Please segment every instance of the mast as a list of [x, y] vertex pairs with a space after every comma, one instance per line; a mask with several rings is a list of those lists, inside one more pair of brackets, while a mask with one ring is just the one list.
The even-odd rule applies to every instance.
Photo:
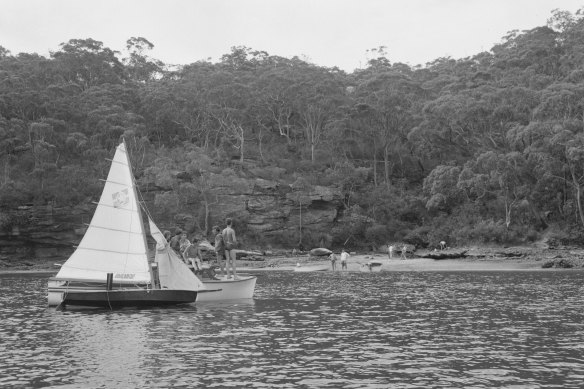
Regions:
[[145, 256], [148, 263], [148, 267], [150, 276], [150, 281], [153, 288], [154, 288], [156, 284], [154, 278], [153, 272], [149, 262], [148, 261], [148, 246], [146, 234], [144, 228], [142, 213], [138, 195], [137, 188], [130, 159], [129, 154], [128, 148], [124, 138], [122, 138], [123, 142], [126, 159], [127, 164], [129, 169], [132, 185], [133, 194], [136, 201], [137, 212], [139, 217], [140, 229], [142, 233], [142, 238], [144, 242], [145, 252]]

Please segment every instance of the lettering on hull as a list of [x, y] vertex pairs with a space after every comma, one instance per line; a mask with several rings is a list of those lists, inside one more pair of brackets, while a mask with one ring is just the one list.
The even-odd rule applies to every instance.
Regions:
[[135, 274], [127, 273], [117, 273], [114, 275], [114, 279], [132, 280], [135, 278]]

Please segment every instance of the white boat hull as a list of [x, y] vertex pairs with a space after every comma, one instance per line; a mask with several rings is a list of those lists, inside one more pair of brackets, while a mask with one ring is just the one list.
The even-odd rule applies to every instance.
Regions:
[[309, 266], [298, 266], [294, 268], [295, 273], [296, 272], [308, 272], [323, 271], [327, 271], [330, 269], [330, 265], [326, 264], [327, 265]]
[[203, 283], [208, 291], [210, 292], [200, 291], [197, 297], [197, 302], [215, 301], [241, 299], [252, 299], [254, 293], [257, 277], [249, 275], [239, 275], [237, 279], [228, 279], [224, 276], [217, 280], [203, 280]]

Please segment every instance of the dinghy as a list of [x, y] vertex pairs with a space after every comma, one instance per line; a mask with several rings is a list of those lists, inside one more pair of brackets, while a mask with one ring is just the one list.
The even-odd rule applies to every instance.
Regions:
[[314, 265], [302, 266], [298, 264], [294, 269], [295, 272], [311, 272], [324, 271], [328, 271], [331, 267], [331, 265], [327, 264], [318, 265]]
[[[252, 299], [254, 294], [257, 277], [252, 275], [238, 273], [235, 279], [224, 276], [217, 276], [215, 272], [218, 266], [203, 262], [202, 266], [203, 270], [199, 275], [199, 277], [206, 289], [216, 291], [213, 293], [198, 293], [197, 302], [217, 301], [239, 299]], [[214, 247], [207, 241], [199, 242], [197, 247], [202, 256], [210, 257], [215, 255]], [[214, 268], [212, 272], [208, 272], [210, 268]], [[189, 267], [193, 272], [193, 268]]]
[[203, 302], [240, 299], [252, 299], [254, 293], [257, 277], [251, 275], [238, 273], [235, 279], [225, 276], [217, 277], [217, 279], [203, 279], [203, 283], [208, 290], [213, 290], [213, 293], [199, 293], [196, 302]]
[[367, 262], [369, 263], [362, 264], [360, 267], [360, 271], [363, 272], [380, 272], [382, 267], [382, 263], [378, 262]]
[[104, 188], [92, 219], [79, 245], [75, 251], [61, 267], [57, 275], [48, 281], [48, 306], [83, 306], [108, 308], [133, 306], [162, 306], [195, 302], [199, 293], [208, 292], [203, 284], [188, 268], [170, 247], [160, 231], [149, 216], [150, 231], [157, 243], [154, 262], [149, 261], [147, 240], [136, 186], [125, 142], [117, 147]]
[[312, 256], [328, 256], [333, 253], [332, 252], [332, 251], [326, 248], [315, 248], [311, 250], [310, 249], [309, 255]]

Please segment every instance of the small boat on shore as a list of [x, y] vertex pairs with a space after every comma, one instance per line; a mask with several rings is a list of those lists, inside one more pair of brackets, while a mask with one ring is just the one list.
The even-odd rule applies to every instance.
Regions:
[[332, 252], [331, 250], [324, 248], [315, 248], [311, 250], [310, 249], [309, 255], [312, 256], [328, 256], [333, 253]]
[[310, 272], [327, 271], [330, 269], [330, 265], [326, 264], [318, 265], [313, 265], [301, 266], [300, 264], [296, 264], [298, 265], [294, 268], [294, 272]]
[[360, 271], [363, 272], [380, 272], [382, 267], [382, 263], [380, 262], [367, 262], [369, 263], [362, 264], [360, 267]]

